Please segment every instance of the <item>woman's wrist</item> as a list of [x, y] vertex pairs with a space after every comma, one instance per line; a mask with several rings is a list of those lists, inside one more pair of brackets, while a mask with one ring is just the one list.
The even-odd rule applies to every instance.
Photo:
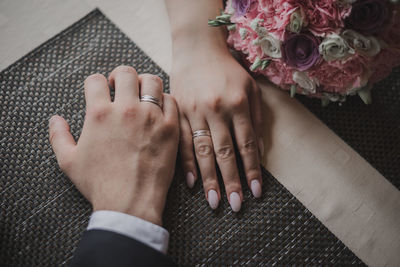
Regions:
[[170, 26], [172, 35], [173, 61], [174, 65], [181, 61], [185, 64], [185, 58], [195, 58], [199, 55], [206, 55], [213, 51], [222, 52], [227, 49], [226, 43], [227, 33], [225, 27], [208, 27], [208, 19], [211, 19], [218, 15], [223, 7], [222, 0], [167, 0], [166, 3], [170, 21]]
[[183, 34], [180, 33], [173, 35], [172, 39], [173, 59], [174, 60], [182, 55], [187, 56], [187, 55], [205, 53], [216, 51], [218, 52], [227, 51], [226, 34], [221, 27], [218, 29], [214, 28], [211, 30], [219, 30], [217, 31], [210, 31], [212, 32], [205, 31]]
[[231, 56], [225, 40], [224, 38], [219, 39], [217, 38], [213, 39], [206, 36], [199, 36], [188, 39], [182, 40], [177, 40], [173, 42], [172, 57], [172, 66], [173, 72], [181, 70], [186, 71], [192, 67], [193, 65], [210, 64], [210, 61], [214, 61], [227, 56]]

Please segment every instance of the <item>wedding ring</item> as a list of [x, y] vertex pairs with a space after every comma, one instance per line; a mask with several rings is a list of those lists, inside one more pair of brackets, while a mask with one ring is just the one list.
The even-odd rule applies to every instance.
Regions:
[[158, 99], [150, 95], [144, 95], [140, 97], [140, 102], [149, 102], [155, 104], [161, 108], [162, 110], [163, 106], [162, 102]]
[[193, 139], [197, 137], [203, 136], [207, 136], [211, 137], [211, 135], [210, 131], [206, 130], [197, 130], [193, 132]]

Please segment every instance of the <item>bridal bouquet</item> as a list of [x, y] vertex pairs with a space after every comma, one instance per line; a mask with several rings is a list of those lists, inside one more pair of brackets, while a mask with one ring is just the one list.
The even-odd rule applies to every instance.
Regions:
[[297, 93], [320, 98], [325, 105], [331, 101], [344, 101], [348, 95], [358, 94], [365, 103], [371, 103], [370, 91], [373, 84], [381, 80], [390, 74], [393, 67], [400, 65], [400, 9], [395, 0], [237, 0], [227, 1], [226, 10], [214, 20], [209, 21], [209, 26], [217, 26], [226, 25], [229, 31], [228, 44], [243, 55], [251, 71], [266, 76], [272, 82], [285, 90], [289, 90], [292, 96]]

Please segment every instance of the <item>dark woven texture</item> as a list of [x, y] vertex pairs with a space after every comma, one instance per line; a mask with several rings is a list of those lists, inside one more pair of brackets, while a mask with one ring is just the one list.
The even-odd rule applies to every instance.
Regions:
[[[58, 168], [48, 141], [47, 122], [51, 114], [59, 114], [69, 121], [73, 134], [77, 138], [83, 122], [85, 105], [83, 91], [83, 81], [86, 76], [96, 72], [107, 74], [115, 67], [121, 64], [133, 65], [139, 73], [150, 72], [162, 77], [168, 91], [168, 76], [97, 10], [41, 46], [8, 68], [0, 74], [0, 145], [0, 167], [0, 266], [56, 266], [65, 264], [69, 259], [86, 226], [91, 211], [89, 205]], [[191, 190], [187, 189], [182, 175], [179, 170], [171, 188], [164, 218], [165, 226], [171, 233], [169, 253], [177, 263], [183, 266], [211, 266], [334, 265], [363, 264], [360, 260], [331, 233], [298, 201], [268, 173], [264, 171], [263, 198], [254, 201], [245, 185], [245, 202], [240, 214], [233, 214], [225, 198], [216, 212], [208, 207], [200, 182]], [[399, 188], [400, 115], [398, 82], [394, 79], [400, 75], [397, 69], [394, 74], [380, 85], [373, 105], [366, 107], [356, 98], [351, 99], [341, 107], [334, 104], [322, 109], [318, 101], [300, 98], [308, 107]]]

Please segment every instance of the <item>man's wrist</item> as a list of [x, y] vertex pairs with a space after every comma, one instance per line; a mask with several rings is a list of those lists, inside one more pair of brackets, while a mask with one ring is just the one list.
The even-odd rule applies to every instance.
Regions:
[[162, 210], [161, 212], [152, 207], [144, 207], [140, 208], [134, 208], [127, 211], [126, 213], [133, 216], [140, 218], [144, 220], [160, 226], [162, 226]]
[[137, 199], [126, 203], [117, 202], [113, 203], [109, 201], [105, 203], [99, 202], [93, 203], [93, 212], [103, 210], [108, 210], [123, 213], [137, 217], [150, 222], [157, 225], [162, 226], [162, 215], [164, 207], [165, 202], [160, 199], [155, 199], [151, 196], [147, 201], [145, 197], [138, 197]]
[[93, 207], [93, 212], [104, 210], [108, 210], [122, 213], [134, 216], [139, 218], [157, 225], [162, 226], [162, 215], [152, 209], [151, 208], [147, 210], [137, 209], [132, 208], [128, 209], [108, 207]]

